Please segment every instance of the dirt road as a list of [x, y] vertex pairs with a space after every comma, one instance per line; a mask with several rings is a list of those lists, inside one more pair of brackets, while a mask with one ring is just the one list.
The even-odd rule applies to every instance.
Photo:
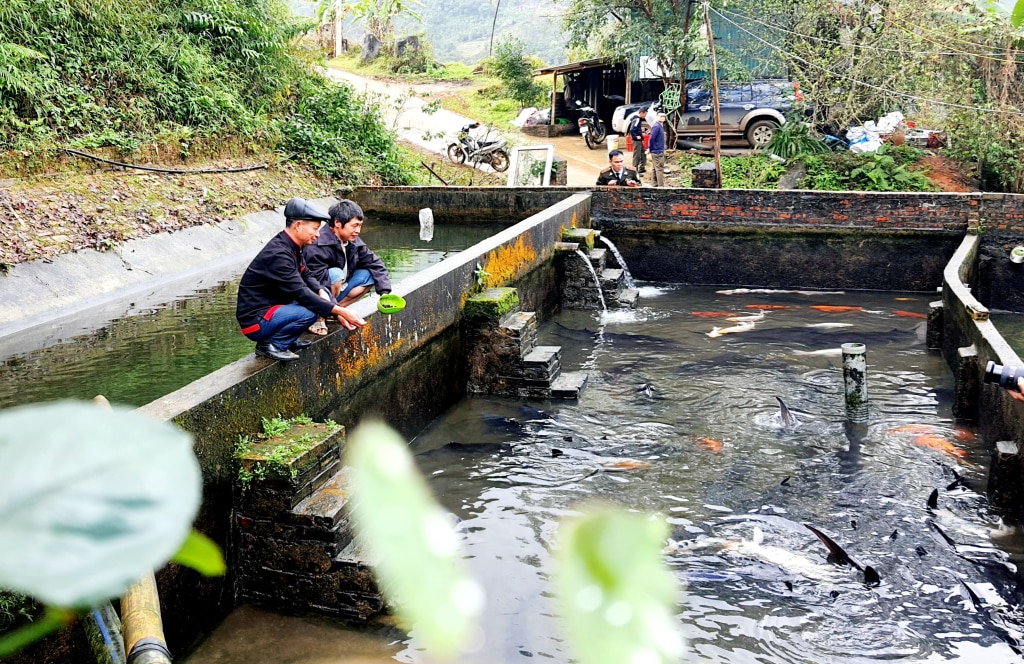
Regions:
[[[336, 80], [346, 82], [358, 92], [365, 93], [378, 100], [382, 117], [388, 126], [394, 128], [399, 138], [427, 150], [444, 156], [447, 145], [454, 140], [462, 126], [470, 123], [474, 120], [443, 109], [432, 111], [428, 108], [440, 90], [449, 90], [451, 85], [443, 82], [423, 84], [391, 83], [367, 78], [336, 69], [328, 69], [326, 74]], [[594, 150], [588, 149], [579, 135], [572, 135], [549, 138], [538, 138], [522, 134], [512, 125], [500, 129], [509, 141], [510, 147], [549, 144], [554, 146], [556, 155], [567, 160], [567, 185], [572, 186], [593, 186], [599, 171], [608, 165], [607, 145]]]

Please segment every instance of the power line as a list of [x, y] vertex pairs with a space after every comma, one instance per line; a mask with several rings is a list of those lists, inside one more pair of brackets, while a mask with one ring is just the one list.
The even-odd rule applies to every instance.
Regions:
[[926, 98], [895, 90], [888, 89], [835, 72], [787, 51], [769, 42], [720, 13], [716, 8], [709, 8], [724, 20], [770, 48], [779, 52], [785, 56], [801, 62], [809, 66], [822, 71], [835, 77], [847, 80], [855, 84], [889, 94], [917, 101], [944, 106], [987, 113], [997, 113], [1009, 115], [1024, 116], [1023, 112], [997, 109], [991, 109]]

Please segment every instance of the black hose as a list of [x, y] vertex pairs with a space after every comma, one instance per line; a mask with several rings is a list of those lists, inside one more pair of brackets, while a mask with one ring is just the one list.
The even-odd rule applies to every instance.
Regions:
[[[61, 148], [62, 151], [70, 154], [121, 167], [161, 173], [189, 175], [190, 174], [210, 174], [244, 172], [269, 168], [269, 164], [227, 169], [199, 169], [193, 170], [173, 169], [169, 169], [123, 163], [92, 155], [69, 148]], [[286, 161], [295, 156], [294, 154], [281, 161]]]

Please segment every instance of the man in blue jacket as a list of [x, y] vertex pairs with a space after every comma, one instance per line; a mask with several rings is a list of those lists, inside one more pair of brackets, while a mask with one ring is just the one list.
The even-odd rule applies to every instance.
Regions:
[[658, 112], [656, 115], [656, 120], [651, 126], [648, 148], [651, 156], [653, 166], [654, 184], [655, 187], [662, 187], [665, 183], [665, 139], [664, 124], [666, 117], [664, 113]]
[[[325, 232], [321, 233], [315, 242], [304, 249], [304, 256], [313, 279], [330, 292], [332, 299], [342, 307], [347, 306], [361, 298], [372, 286], [379, 295], [390, 293], [392, 288], [388, 272], [381, 259], [375, 255], [359, 237], [364, 223], [363, 211], [354, 201], [343, 199], [329, 209], [329, 225]], [[318, 321], [309, 331], [317, 333], [322, 323]]]
[[293, 198], [284, 206], [285, 228], [268, 242], [246, 269], [239, 284], [236, 318], [244, 335], [256, 343], [256, 354], [282, 361], [290, 361], [299, 357], [294, 350], [306, 347], [311, 343], [298, 337], [319, 317], [334, 316], [345, 328], [353, 330], [366, 324], [364, 320], [353, 312], [336, 304], [310, 275], [302, 255], [302, 248], [317, 240], [321, 223], [330, 217], [315, 205], [300, 198]]

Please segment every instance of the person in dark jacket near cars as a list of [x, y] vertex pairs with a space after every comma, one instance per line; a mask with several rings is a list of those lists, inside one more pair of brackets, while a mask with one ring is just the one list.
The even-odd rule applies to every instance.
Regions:
[[329, 216], [317, 206], [300, 198], [293, 198], [284, 206], [285, 228], [268, 242], [245, 270], [239, 285], [236, 315], [242, 334], [256, 342], [256, 354], [277, 360], [290, 361], [299, 357], [294, 350], [306, 347], [311, 343], [298, 337], [319, 317], [334, 316], [345, 328], [353, 330], [366, 324], [364, 320], [353, 312], [336, 304], [310, 275], [302, 255], [302, 249], [316, 240], [322, 222], [329, 221]]
[[632, 119], [628, 127], [628, 132], [633, 144], [633, 148], [632, 165], [639, 175], [645, 173], [646, 159], [645, 147], [643, 143], [644, 135], [644, 131], [643, 124], [646, 118], [648, 110], [642, 107]]
[[[363, 211], [355, 202], [345, 199], [332, 206], [329, 211], [330, 220], [327, 230], [320, 235], [315, 242], [304, 249], [304, 256], [313, 279], [330, 292], [332, 299], [344, 307], [360, 299], [372, 286], [380, 296], [389, 293], [392, 289], [388, 271], [380, 258], [373, 253], [359, 237], [364, 223]], [[320, 335], [326, 332], [326, 325], [321, 332], [322, 321], [318, 321], [309, 331]]]

